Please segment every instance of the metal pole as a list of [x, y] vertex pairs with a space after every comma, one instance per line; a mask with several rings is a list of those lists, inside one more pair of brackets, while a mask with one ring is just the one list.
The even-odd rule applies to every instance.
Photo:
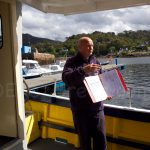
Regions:
[[56, 95], [57, 85], [57, 81], [55, 80], [54, 86], [54, 90], [53, 95]]
[[129, 108], [133, 107], [132, 106], [132, 88], [131, 87], [127, 87], [129, 88], [129, 93], [130, 91], [129, 96]]

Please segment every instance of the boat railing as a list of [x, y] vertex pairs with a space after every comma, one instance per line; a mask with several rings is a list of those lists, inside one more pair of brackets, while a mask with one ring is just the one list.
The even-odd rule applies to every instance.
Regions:
[[129, 108], [133, 107], [132, 106], [132, 87], [127, 87], [129, 91]]
[[56, 95], [55, 96], [57, 95], [56, 91], [57, 93], [57, 80], [55, 80], [54, 83], [54, 91], [52, 95]]

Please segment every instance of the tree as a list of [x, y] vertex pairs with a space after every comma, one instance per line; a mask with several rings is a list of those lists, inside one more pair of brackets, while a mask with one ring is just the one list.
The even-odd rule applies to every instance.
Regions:
[[85, 36], [91, 37], [94, 43], [94, 53], [98, 56], [103, 55], [107, 55], [108, 53], [112, 53], [117, 54], [120, 49], [126, 49], [126, 48], [130, 50], [136, 50], [137, 47], [139, 47], [140, 51], [144, 51], [145, 50], [140, 47], [145, 44], [146, 48], [145, 48], [146, 50], [149, 45], [150, 47], [150, 31], [138, 30], [140, 31], [125, 31], [121, 33], [116, 34], [112, 32], [105, 33], [98, 31], [88, 34], [83, 34], [73, 35], [69, 37], [66, 38], [66, 41], [62, 42], [56, 42], [50, 43], [46, 41], [47, 42], [38, 43], [34, 45], [32, 45], [32, 48], [38, 48], [39, 52], [45, 52], [54, 54], [58, 56], [64, 56], [65, 53], [63, 51], [64, 49], [68, 49], [68, 54], [71, 55], [75, 55], [77, 48], [77, 42], [80, 37]]

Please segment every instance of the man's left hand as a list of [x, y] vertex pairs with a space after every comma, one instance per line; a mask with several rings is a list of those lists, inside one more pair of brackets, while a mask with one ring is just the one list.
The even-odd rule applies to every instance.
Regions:
[[109, 96], [108, 95], [107, 100], [111, 100], [112, 98], [113, 97]]

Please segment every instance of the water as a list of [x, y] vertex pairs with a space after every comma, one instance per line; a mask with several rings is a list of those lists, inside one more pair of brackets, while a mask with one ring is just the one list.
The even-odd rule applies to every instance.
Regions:
[[[138, 58], [118, 58], [118, 62], [124, 64], [126, 64], [125, 70], [123, 70], [121, 71], [125, 81], [126, 82], [128, 87], [132, 88], [131, 93], [131, 97], [132, 107], [148, 109], [150, 109], [150, 57], [142, 57]], [[104, 103], [117, 105], [122, 106], [129, 106], [129, 91], [127, 94], [119, 95], [116, 97], [115, 97], [110, 101], [104, 101]], [[64, 92], [60, 94], [68, 97], [68, 91], [64, 91]], [[100, 61], [106, 61], [104, 59]]]
[[[127, 86], [131, 88], [131, 96], [132, 106], [138, 108], [150, 109], [150, 64], [128, 64], [126, 67], [126, 69], [122, 71], [122, 74], [127, 85]], [[112, 101], [105, 101], [105, 103], [113, 104], [123, 106], [129, 106], [129, 93], [121, 95], [113, 98]]]

